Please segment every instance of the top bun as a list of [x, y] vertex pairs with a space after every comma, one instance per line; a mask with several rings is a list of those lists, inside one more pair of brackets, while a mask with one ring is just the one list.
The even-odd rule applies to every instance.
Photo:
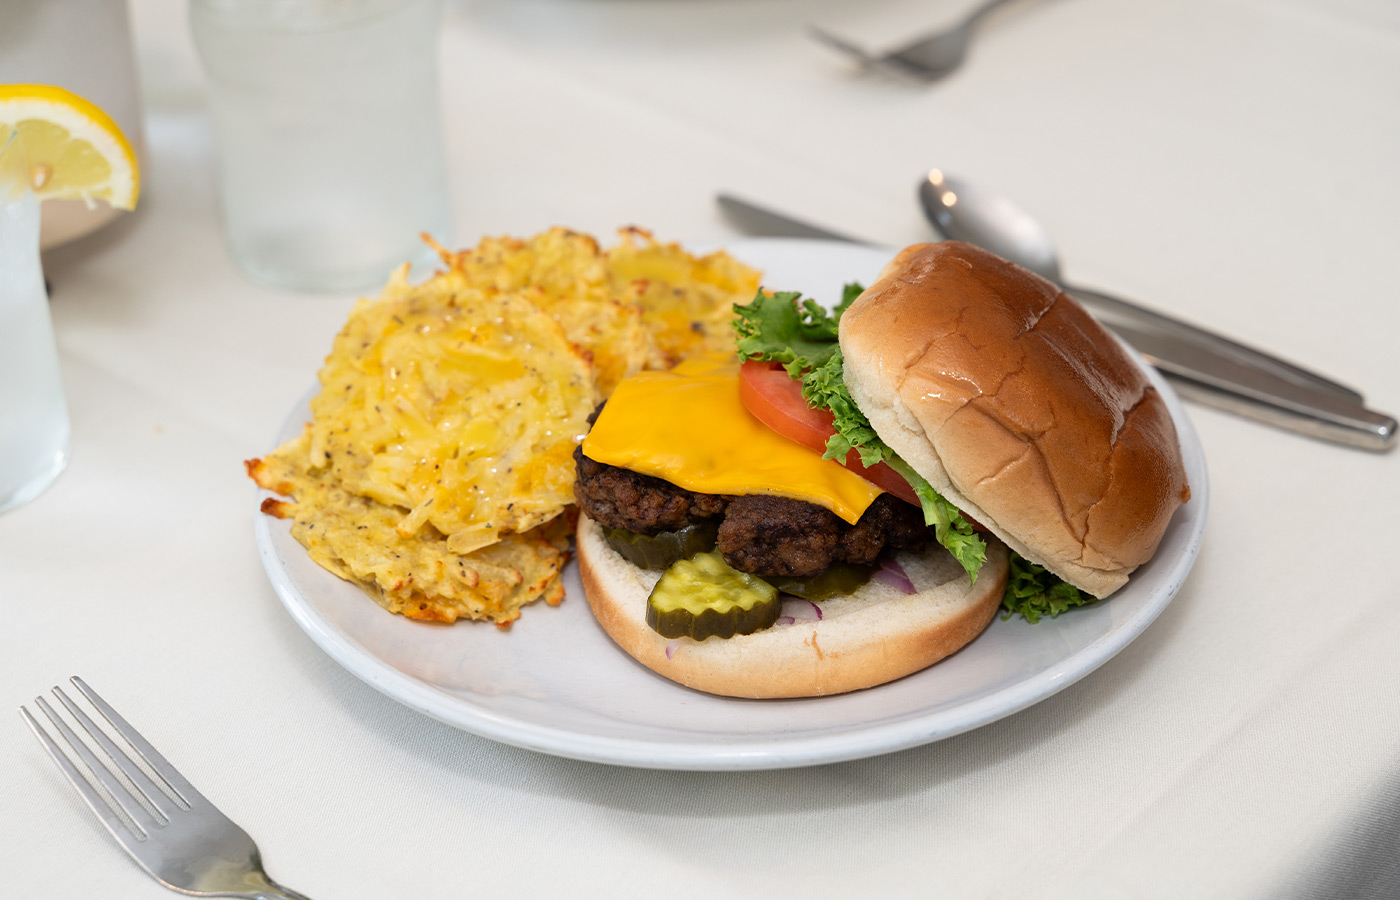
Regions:
[[842, 317], [839, 333], [847, 387], [881, 439], [952, 503], [983, 524], [1023, 556], [1096, 597], [1105, 597], [1126, 583], [1129, 574], [1153, 555], [1175, 509], [1190, 497], [1175, 428], [1161, 397], [1120, 343], [1054, 284], [977, 247], [960, 242], [912, 245], [899, 253]]

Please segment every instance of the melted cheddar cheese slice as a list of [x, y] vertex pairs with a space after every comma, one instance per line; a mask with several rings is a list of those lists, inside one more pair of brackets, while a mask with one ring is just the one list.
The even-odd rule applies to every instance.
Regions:
[[645, 371], [620, 382], [582, 444], [583, 453], [593, 460], [660, 478], [692, 491], [711, 494], [764, 494], [797, 499], [822, 506], [853, 524], [881, 492], [879, 488], [843, 466], [767, 428], [744, 407], [739, 394], [739, 361], [731, 354], [705, 354], [664, 372]]

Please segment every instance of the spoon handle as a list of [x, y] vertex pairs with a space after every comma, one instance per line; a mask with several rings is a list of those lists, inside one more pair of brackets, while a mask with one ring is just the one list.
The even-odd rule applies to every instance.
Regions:
[[[1171, 379], [1184, 397], [1255, 420], [1335, 443], [1376, 451], [1390, 450], [1396, 442], [1396, 419], [1365, 408], [1357, 391], [1287, 362], [1224, 337], [1096, 291], [1074, 288], [1068, 290], [1112, 331]], [[728, 195], [719, 196], [720, 206], [733, 223], [746, 233], [773, 236], [813, 238], [859, 243], [851, 238]]]
[[1395, 443], [1397, 423], [1394, 418], [1336, 398], [1329, 398], [1323, 402], [1328, 408], [1295, 409], [1275, 402], [1248, 397], [1237, 390], [1225, 390], [1197, 381], [1168, 373], [1168, 377], [1180, 396], [1198, 403], [1297, 433], [1339, 444], [1376, 452], [1390, 451]]
[[1364, 401], [1363, 395], [1354, 389], [1256, 348], [1250, 347], [1223, 336], [1108, 294], [1076, 286], [1062, 285], [1068, 294], [1088, 309], [1107, 326], [1112, 327], [1122, 324], [1163, 333], [1210, 348], [1240, 363], [1272, 374], [1285, 381], [1302, 387], [1333, 394], [1359, 404]]
[[1103, 323], [1148, 362], [1166, 375], [1184, 398], [1316, 438], [1371, 451], [1388, 451], [1395, 443], [1397, 424], [1394, 417], [1368, 409], [1350, 396], [1297, 383], [1262, 368], [1218, 352], [1214, 348], [1166, 332], [1138, 328], [1120, 321]]

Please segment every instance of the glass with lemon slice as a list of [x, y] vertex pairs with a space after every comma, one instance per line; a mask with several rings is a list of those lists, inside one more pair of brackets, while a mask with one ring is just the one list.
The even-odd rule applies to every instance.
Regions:
[[35, 498], [54, 481], [66, 466], [69, 453], [70, 427], [40, 259], [40, 201], [49, 198], [80, 199], [93, 204], [101, 200], [119, 209], [132, 209], [137, 199], [138, 179], [134, 153], [118, 127], [99, 108], [62, 89], [41, 85], [0, 85], [0, 513]]

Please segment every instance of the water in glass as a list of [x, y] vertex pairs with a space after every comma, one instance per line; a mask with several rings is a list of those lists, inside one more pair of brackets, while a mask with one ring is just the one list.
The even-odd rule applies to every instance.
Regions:
[[23, 154], [16, 141], [0, 141], [0, 513], [38, 496], [63, 470], [69, 458], [70, 426], [39, 255], [40, 205], [27, 186], [27, 166], [15, 161]]
[[241, 268], [260, 281], [302, 289], [345, 290], [376, 286], [396, 264], [428, 256], [419, 232], [450, 241], [445, 155], [440, 119], [437, 68], [441, 0], [191, 0], [191, 25], [207, 72], [218, 147], [221, 200], [230, 249]]

